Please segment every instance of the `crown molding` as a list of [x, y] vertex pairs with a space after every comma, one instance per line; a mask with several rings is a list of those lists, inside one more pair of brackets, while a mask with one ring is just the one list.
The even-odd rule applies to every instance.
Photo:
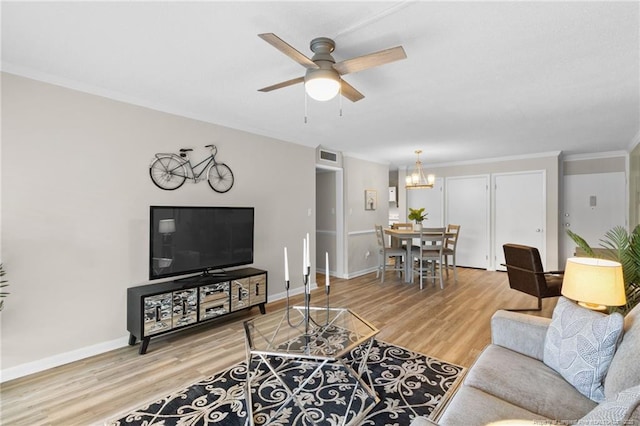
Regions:
[[[442, 163], [423, 163], [423, 167], [428, 168], [461, 166], [501, 162], [539, 158], [556, 157], [558, 159], [563, 151], [550, 151], [540, 153], [511, 156], [489, 158]], [[404, 167], [410, 167], [409, 165]]]
[[639, 130], [629, 144], [628, 149], [629, 152], [632, 152], [640, 143], [640, 130]]
[[576, 161], [587, 160], [600, 159], [620, 157], [626, 157], [630, 154], [626, 151], [609, 151], [607, 152], [594, 153], [582, 154], [574, 154], [563, 156], [563, 161]]
[[350, 152], [342, 152], [343, 157], [347, 157], [357, 159], [387, 166], [389, 166], [391, 162], [387, 161], [381, 161], [381, 160], [363, 155]]

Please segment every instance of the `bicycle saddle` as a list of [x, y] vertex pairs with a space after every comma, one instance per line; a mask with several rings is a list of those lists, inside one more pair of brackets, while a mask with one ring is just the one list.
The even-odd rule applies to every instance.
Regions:
[[183, 148], [179, 150], [181, 151], [179, 152], [189, 152], [194, 150], [192, 149], [187, 149]]

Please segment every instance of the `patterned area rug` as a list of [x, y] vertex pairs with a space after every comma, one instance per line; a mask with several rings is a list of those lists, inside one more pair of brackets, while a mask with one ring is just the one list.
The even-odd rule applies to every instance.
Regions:
[[[365, 425], [407, 425], [417, 416], [429, 416], [448, 399], [462, 377], [465, 369], [382, 341], [375, 340], [367, 361], [372, 386], [380, 401], [371, 409], [370, 397], [364, 392], [359, 392], [349, 407], [348, 419], [359, 419], [353, 423]], [[245, 395], [247, 367], [243, 361], [226, 370], [149, 404], [107, 424], [112, 425], [177, 426], [192, 425], [248, 425]], [[349, 404], [349, 398], [345, 398], [341, 391], [350, 379], [344, 367], [336, 366], [326, 367], [311, 380], [301, 396], [313, 417], [312, 422], [295, 407], [277, 412], [287, 396], [279, 383], [268, 374], [267, 367], [262, 364], [252, 379], [252, 391], [255, 424], [292, 425], [338, 425], [337, 406]], [[292, 363], [286, 369], [287, 381], [299, 382], [308, 377], [314, 368], [302, 363]], [[347, 364], [356, 370], [361, 348], [355, 348], [347, 358]]]

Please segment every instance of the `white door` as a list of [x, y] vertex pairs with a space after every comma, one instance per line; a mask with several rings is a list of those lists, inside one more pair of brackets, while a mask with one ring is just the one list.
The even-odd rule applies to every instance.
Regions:
[[507, 243], [521, 244], [538, 248], [544, 266], [546, 266], [545, 234], [546, 212], [546, 194], [545, 175], [544, 171], [533, 171], [529, 172], [497, 174], [493, 175], [494, 203], [494, 249], [495, 269], [500, 270], [507, 270], [500, 265], [505, 263], [503, 245]]
[[581, 174], [564, 176], [564, 185], [563, 194], [564, 210], [561, 220], [561, 265], [565, 264], [567, 258], [574, 255], [576, 245], [571, 238], [567, 236], [565, 230], [569, 229], [583, 238], [593, 247], [600, 248], [600, 239], [611, 229], [616, 226], [626, 226], [626, 180], [624, 172]]
[[[428, 227], [439, 227], [444, 226], [443, 182], [443, 178], [436, 178], [433, 189], [407, 189], [407, 213], [410, 208], [420, 208], [424, 207], [426, 212], [428, 213], [427, 220], [423, 222], [423, 226]], [[401, 223], [409, 220], [400, 220]]]
[[480, 176], [456, 177], [446, 178], [445, 191], [446, 206], [445, 211], [446, 223], [460, 225], [460, 236], [456, 248], [457, 252], [456, 259], [458, 266], [476, 267], [486, 269], [488, 265], [490, 245], [489, 240], [489, 194], [488, 187], [490, 178], [486, 175]]

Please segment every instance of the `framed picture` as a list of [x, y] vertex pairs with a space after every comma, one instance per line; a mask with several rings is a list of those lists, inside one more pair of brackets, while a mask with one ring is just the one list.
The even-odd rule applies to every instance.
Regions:
[[376, 190], [365, 190], [365, 210], [376, 210], [377, 206], [377, 194]]

